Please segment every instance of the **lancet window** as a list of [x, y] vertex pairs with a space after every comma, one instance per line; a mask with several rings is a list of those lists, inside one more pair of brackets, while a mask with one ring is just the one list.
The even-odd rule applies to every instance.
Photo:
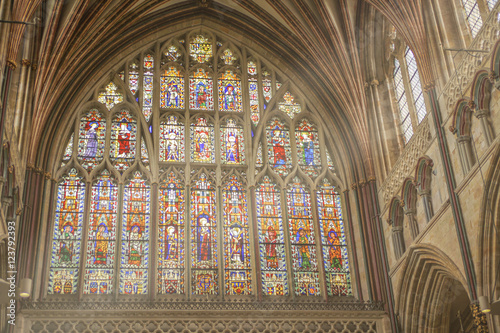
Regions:
[[321, 144], [328, 132], [315, 108], [307, 107], [298, 87], [251, 50], [243, 50], [211, 33], [199, 31], [152, 45], [125, 61], [111, 80], [101, 82], [92, 99], [79, 110], [61, 148], [59, 177], [50, 224], [51, 228], [46, 294], [83, 294], [87, 297], [146, 295], [161, 297], [217, 298], [224, 293], [229, 299], [258, 294], [262, 297], [319, 296], [347, 296], [352, 294], [347, 245], [342, 216], [340, 196], [335, 185], [334, 150]]

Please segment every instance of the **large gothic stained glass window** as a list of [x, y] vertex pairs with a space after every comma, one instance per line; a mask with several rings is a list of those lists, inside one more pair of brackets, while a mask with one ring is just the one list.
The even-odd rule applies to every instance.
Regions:
[[243, 50], [213, 33], [197, 32], [147, 46], [124, 61], [115, 77], [106, 76], [93, 90], [95, 99], [84, 103], [73, 120], [72, 130], [61, 134], [59, 181], [54, 199], [51, 221], [50, 265], [46, 268], [48, 294], [81, 294], [93, 298], [117, 295], [126, 299], [149, 297], [188, 299], [239, 299], [249, 297], [293, 299], [293, 297], [348, 296], [353, 294], [338, 184], [333, 183], [335, 157], [333, 147], [323, 147], [319, 140], [329, 134], [317, 111], [306, 102], [299, 88], [263, 58], [249, 50]]

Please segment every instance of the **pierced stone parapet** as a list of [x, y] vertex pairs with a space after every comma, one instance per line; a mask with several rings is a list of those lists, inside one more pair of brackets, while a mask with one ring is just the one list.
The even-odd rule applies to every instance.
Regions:
[[404, 180], [408, 177], [412, 177], [418, 160], [427, 150], [431, 142], [431, 137], [429, 121], [429, 116], [427, 116], [419, 126], [413, 136], [396, 162], [390, 173], [384, 181], [380, 189], [383, 198], [384, 206], [388, 205], [390, 201], [400, 190]]
[[466, 49], [479, 50], [491, 51], [487, 53], [479, 52], [466, 52], [463, 57], [455, 72], [449, 79], [442, 92], [448, 112], [452, 112], [457, 101], [462, 97], [463, 93], [471, 83], [475, 74], [482, 66], [484, 60], [490, 57], [492, 49], [500, 35], [500, 2], [494, 6], [487, 19], [483, 22], [483, 26], [472, 42]]

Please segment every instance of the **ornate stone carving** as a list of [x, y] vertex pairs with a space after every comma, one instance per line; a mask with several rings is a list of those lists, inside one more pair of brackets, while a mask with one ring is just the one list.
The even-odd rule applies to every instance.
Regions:
[[[466, 52], [464, 55], [460, 64], [456, 67], [457, 69], [444, 88], [442, 94], [448, 110], [451, 113], [455, 104], [462, 96], [463, 91], [469, 86], [476, 72], [482, 65], [484, 61], [492, 53]], [[491, 12], [487, 20], [483, 23], [483, 27], [473, 41], [467, 48], [474, 50], [484, 50], [491, 51], [500, 34], [500, 21], [497, 19], [500, 13], [500, 7], [498, 3]]]
[[155, 332], [181, 332], [186, 333], [209, 332], [257, 333], [266, 332], [323, 332], [342, 333], [346, 332], [373, 333], [377, 332], [376, 322], [372, 320], [320, 320], [308, 319], [304, 320], [292, 319], [279, 320], [275, 319], [249, 319], [236, 317], [232, 319], [209, 319], [201, 320], [197, 318], [175, 319], [164, 319], [150, 320], [140, 319], [116, 320], [111, 319], [105, 320], [94, 320], [90, 319], [82, 320], [49, 320], [43, 319], [31, 321], [30, 332]]
[[425, 152], [430, 144], [431, 140], [429, 117], [426, 117], [419, 126], [416, 132], [393, 167], [391, 172], [383, 183], [380, 189], [382, 192], [384, 205], [387, 205], [391, 199], [400, 189], [404, 180], [408, 177], [411, 177], [413, 173], [417, 162], [420, 156], [424, 155]]

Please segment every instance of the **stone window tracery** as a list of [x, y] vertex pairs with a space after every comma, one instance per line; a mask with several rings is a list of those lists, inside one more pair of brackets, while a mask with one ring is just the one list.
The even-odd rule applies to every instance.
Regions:
[[352, 292], [347, 246], [332, 155], [322, 143], [327, 132], [312, 108], [306, 108], [300, 91], [270, 64], [249, 51], [243, 52], [233, 45], [208, 32], [196, 32], [163, 44], [157, 43], [122, 64], [122, 70], [112, 80], [104, 83], [94, 99], [82, 107], [61, 153], [61, 166], [55, 200], [55, 215], [51, 217], [52, 245], [47, 288], [47, 294], [139, 295], [145, 294], [198, 297], [244, 297], [257, 294], [268, 296], [350, 296]]

